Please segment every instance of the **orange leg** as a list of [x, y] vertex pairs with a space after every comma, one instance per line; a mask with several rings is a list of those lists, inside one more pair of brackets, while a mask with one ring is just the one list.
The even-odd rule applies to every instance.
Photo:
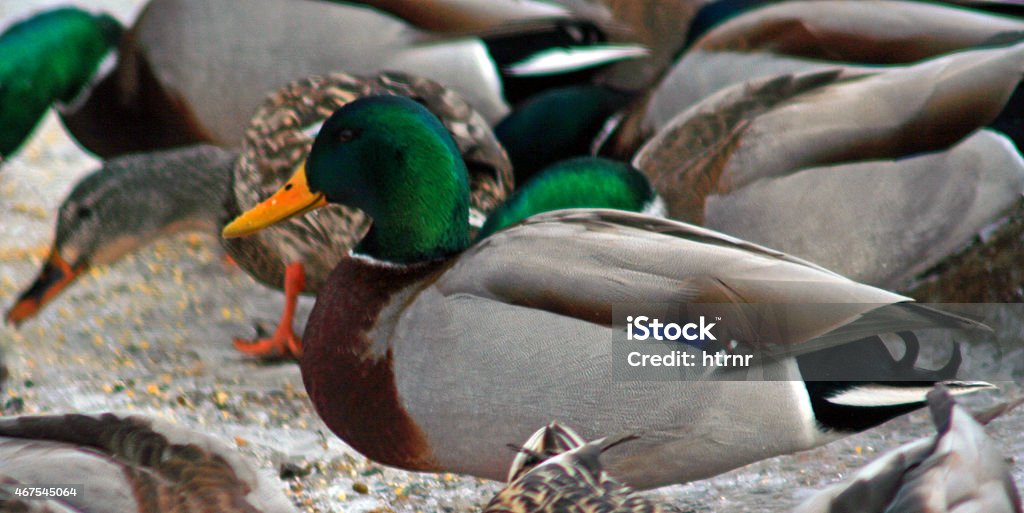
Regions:
[[305, 278], [303, 265], [297, 261], [287, 265], [285, 273], [285, 303], [283, 312], [276, 330], [272, 337], [254, 340], [238, 339], [233, 340], [236, 349], [246, 354], [263, 358], [276, 358], [289, 357], [297, 359], [302, 355], [302, 343], [300, 338], [296, 336], [293, 330], [294, 315], [298, 296], [305, 286]]

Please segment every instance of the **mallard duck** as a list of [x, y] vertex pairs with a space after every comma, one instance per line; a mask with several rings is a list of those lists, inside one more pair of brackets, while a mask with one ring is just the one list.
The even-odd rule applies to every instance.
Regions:
[[[136, 415], [126, 416], [107, 413], [96, 415], [78, 414], [0, 418], [0, 511], [102, 511], [136, 513], [236, 512], [293, 513], [297, 511], [283, 492], [282, 484], [269, 479], [246, 459], [218, 439], [159, 420]], [[12, 491], [16, 485], [70, 488], [75, 485], [74, 494], [45, 500], [20, 498]]]
[[[121, 37], [122, 29], [120, 24], [109, 15], [96, 15], [74, 8], [58, 8], [11, 25], [0, 38], [0, 83], [0, 161], [14, 153], [29, 135], [54, 100], [70, 104], [95, 72], [101, 60]], [[18, 55], [37, 56], [47, 54], [48, 58], [34, 58], [16, 59], [9, 57]]]
[[709, 30], [690, 45], [655, 88], [635, 102], [613, 122], [616, 130], [607, 129], [602, 140], [595, 143], [607, 154], [628, 157], [648, 138], [663, 127], [674, 117], [708, 96], [731, 85], [757, 78], [822, 69], [837, 65], [867, 71], [895, 65], [905, 65], [957, 51], [1020, 40], [1024, 31], [1024, 21], [963, 8], [918, 2], [891, 0], [864, 2], [852, 0], [815, 0], [778, 2], [722, 2], [724, 11], [763, 4]]
[[[981, 128], [999, 121], [1003, 111], [1019, 118], [1015, 92], [1024, 71], [1024, 44], [961, 52], [911, 66], [873, 72], [837, 68], [764, 78], [723, 90], [676, 117], [638, 152], [632, 163], [645, 174], [664, 199], [670, 217], [693, 222], [803, 257], [863, 283], [909, 292], [936, 266], [969, 247], [978, 236], [1016, 214], [1024, 187], [1024, 162], [1014, 142], [1002, 134]], [[937, 301], [1007, 300], [1016, 296], [1021, 278], [1014, 267], [988, 270], [1005, 277], [996, 288], [990, 279], [969, 290], [951, 281], [950, 295], [921, 296]]]
[[[16, 147], [27, 135], [45, 106], [57, 100], [63, 123], [84, 147], [103, 157], [204, 142], [225, 146], [238, 145], [251, 114], [267, 94], [298, 77], [341, 70], [359, 75], [396, 70], [433, 78], [464, 95], [489, 123], [497, 122], [508, 110], [508, 104], [558, 81], [562, 73], [569, 82], [586, 79], [588, 72], [608, 63], [645, 54], [637, 45], [603, 44], [603, 31], [591, 22], [552, 14], [552, 8], [535, 2], [519, 2], [524, 16], [542, 18], [533, 23], [515, 23], [479, 36], [447, 36], [425, 31], [393, 15], [367, 6], [344, 2], [296, 0], [254, 0], [241, 10], [231, 1], [150, 0], [123, 38], [113, 18], [67, 10], [41, 14], [7, 33], [0, 73], [0, 84], [20, 83], [26, 69], [32, 69], [30, 89], [5, 87], [15, 100], [0, 119], [5, 146]], [[100, 77], [89, 74], [106, 54], [116, 51], [116, 66], [105, 67]], [[22, 113], [21, 104], [35, 106], [31, 113]], [[551, 59], [551, 52], [560, 52], [561, 58]]]
[[[277, 193], [224, 228], [224, 237], [243, 236], [271, 223], [335, 202], [360, 208], [374, 223], [352, 254], [342, 258], [321, 289], [305, 332], [301, 368], [306, 389], [321, 419], [353, 448], [383, 464], [423, 471], [454, 471], [500, 480], [511, 463], [501, 449], [508, 440], [522, 440], [553, 417], [579, 427], [585, 437], [611, 432], [644, 432], [652, 435], [608, 451], [609, 470], [629, 484], [646, 488], [706, 477], [759, 459], [821, 444], [842, 434], [869, 427], [924, 404], [925, 383], [953, 378], [954, 368], [926, 372], [894, 359], [874, 334], [928, 327], [974, 327], [974, 323], [907, 302], [907, 298], [848, 280], [809, 263], [702, 228], [627, 212], [608, 210], [565, 210], [536, 216], [470, 245], [467, 174], [455, 145], [437, 119], [416, 102], [400, 97], [367, 97], [342, 106], [322, 127], [304, 166]], [[833, 305], [773, 329], [721, 335], [763, 347], [778, 347], [785, 356], [749, 371], [783, 381], [736, 382], [748, 374], [745, 368], [717, 369], [722, 381], [680, 379], [666, 382], [614, 379], [611, 339], [625, 330], [624, 319], [612, 317], [614, 303], [733, 303], [741, 300], [753, 303], [795, 302]], [[838, 369], [859, 369], [862, 382], [805, 382], [801, 372], [821, 376]], [[973, 382], [955, 385], [964, 392], [989, 385]], [[773, 324], [778, 320], [766, 315], [751, 322]]]
[[[270, 191], [282, 185], [305, 156], [320, 123], [337, 108], [361, 96], [385, 94], [405, 95], [423, 102], [450, 129], [471, 172], [473, 196], [471, 214], [479, 227], [488, 212], [501, 202], [512, 187], [511, 165], [484, 120], [457, 95], [432, 81], [399, 73], [386, 73], [366, 78], [337, 73], [297, 80], [267, 98], [250, 121], [240, 154], [207, 145], [113, 159], [78, 183], [60, 207], [53, 247], [35, 282], [8, 312], [7, 322], [18, 323], [30, 317], [88, 267], [108, 264], [158, 237], [183, 230], [218, 230], [226, 220], [253, 206]], [[296, 220], [248, 238], [223, 241], [228, 253], [246, 272], [265, 284], [286, 290], [285, 316], [270, 342], [251, 346], [239, 339], [238, 348], [261, 355], [285, 355], [298, 351], [298, 339], [292, 332], [292, 316], [298, 292], [319, 290], [334, 265], [365, 232], [369, 224], [361, 212], [342, 207], [308, 218]]]
[[986, 435], [983, 426], [1009, 409], [1019, 405], [1020, 401], [1006, 403], [975, 417], [957, 404], [945, 389], [938, 387], [928, 395], [931, 417], [937, 431], [936, 435], [907, 444], [880, 457], [843, 482], [816, 494], [798, 507], [795, 513], [835, 513], [845, 511], [908, 513], [925, 511], [939, 513], [970, 511], [993, 513], [1022, 513], [1021, 499], [1004, 458], [1004, 451]]
[[510, 470], [509, 483], [483, 509], [484, 513], [513, 512], [535, 513], [546, 512], [594, 512], [598, 511], [621, 512], [633, 511], [655, 513], [681, 511], [671, 505], [656, 502], [636, 493], [603, 471], [600, 459], [602, 453], [617, 445], [635, 439], [633, 435], [597, 440], [587, 443], [571, 429], [554, 422], [538, 431], [525, 443]]
[[231, 170], [238, 153], [208, 145], [189, 147], [121, 157], [109, 160], [99, 169], [85, 176], [76, 184], [58, 209], [53, 244], [35, 280], [19, 297], [7, 312], [6, 320], [15, 326], [32, 317], [89, 268], [107, 265], [158, 238], [185, 231], [216, 231], [226, 214], [225, 207], [232, 182]]

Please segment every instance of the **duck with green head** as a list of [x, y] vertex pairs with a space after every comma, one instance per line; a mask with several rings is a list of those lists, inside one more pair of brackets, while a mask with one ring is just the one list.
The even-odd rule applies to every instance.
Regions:
[[[416, 102], [396, 97], [367, 97], [335, 111], [318, 134], [304, 168], [270, 198], [224, 228], [225, 238], [250, 234], [271, 223], [334, 202], [361, 208], [372, 220], [371, 229], [350, 255], [342, 258], [319, 293], [305, 333], [301, 366], [304, 383], [316, 410], [333, 431], [366, 456], [389, 465], [424, 471], [451, 471], [502, 479], [513, 457], [504, 448], [509, 440], [522, 440], [553, 418], [579, 427], [585, 437], [641, 431], [652, 435], [607, 452], [609, 471], [634, 486], [651, 487], [706, 477], [766, 457], [812, 447], [922, 406], [931, 382], [953, 378], [957, 362], [939, 371], [919, 370], [911, 362], [894, 360], [876, 334], [930, 327], [976, 328], [972, 322], [907, 302], [907, 298], [857, 283], [806, 262], [705, 229], [633, 213], [609, 210], [569, 210], [539, 215], [470, 245], [466, 169], [444, 127]], [[718, 369], [719, 380], [615, 380], [610, 342], [625, 326], [611, 314], [613, 305], [631, 303], [734, 303], [739, 302], [838, 305], [772, 329], [773, 318], [754, 319], [767, 329], [757, 334], [728, 331], [747, 346], [773, 347], [788, 355], [758, 366], [757, 373], [775, 380], [745, 383], [746, 369]], [[863, 372], [859, 382], [804, 382], [803, 375], [820, 378], [836, 368]], [[955, 387], [962, 392], [988, 386], [964, 381]]]
[[[645, 55], [638, 45], [608, 44], [602, 27], [542, 2], [493, 2], [452, 3], [441, 1], [448, 16], [466, 19], [466, 27], [488, 26], [484, 32], [437, 33], [415, 24], [426, 20], [409, 12], [422, 8], [420, 0], [369, 2], [376, 7], [349, 2], [300, 0], [251, 0], [243, 11], [232, 1], [149, 0], [126, 31], [115, 19], [70, 8], [41, 12], [19, 23], [0, 37], [0, 117], [0, 156], [10, 155], [27, 136], [50, 104], [57, 100], [62, 121], [76, 141], [102, 158], [204, 142], [227, 147], [238, 145], [250, 116], [266, 94], [299, 77], [341, 70], [356, 74], [374, 74], [391, 69], [433, 78], [463, 95], [491, 124], [499, 121], [512, 104], [548, 86], [586, 82], [607, 64]], [[109, 53], [112, 65], [96, 68]], [[553, 52], [563, 52], [562, 59], [544, 59]], [[491, 21], [471, 22], [481, 16]]]
[[121, 37], [122, 29], [118, 21], [106, 14], [93, 14], [76, 8], [67, 7], [52, 10], [14, 24], [0, 36], [0, 135], [0, 160], [10, 156], [20, 147], [54, 101], [70, 105], [97, 70], [103, 58], [112, 52]]
[[[421, 103], [437, 116], [451, 133], [470, 172], [471, 212], [476, 227], [512, 190], [512, 167], [483, 118], [458, 95], [431, 80], [395, 72], [363, 77], [334, 73], [295, 80], [267, 97], [250, 121], [239, 153], [207, 144], [113, 158], [77, 183], [58, 211], [55, 240], [35, 282], [26, 289], [7, 313], [7, 321], [16, 325], [30, 319], [88, 268], [111, 263], [155, 239], [183, 231], [219, 232], [219, 227], [284, 184], [298, 164], [303, 161], [321, 124], [337, 108], [364, 95], [404, 95]], [[310, 217], [292, 220], [243, 239], [221, 240], [226, 251], [243, 270], [262, 283], [285, 291], [285, 311], [272, 335], [257, 341], [235, 340], [236, 347], [246, 353], [266, 357], [293, 356], [301, 352], [301, 341], [292, 328], [298, 293], [315, 293], [339, 260], [365, 232], [370, 222], [358, 210], [337, 206]]]

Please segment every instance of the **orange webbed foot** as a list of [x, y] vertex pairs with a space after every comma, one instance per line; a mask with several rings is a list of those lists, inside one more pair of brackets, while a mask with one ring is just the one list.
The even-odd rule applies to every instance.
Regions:
[[295, 334], [293, 329], [294, 315], [298, 297], [305, 285], [305, 277], [303, 265], [297, 262], [287, 264], [285, 275], [285, 303], [283, 312], [277, 328], [272, 337], [249, 340], [238, 338], [234, 340], [234, 345], [237, 350], [245, 354], [265, 359], [274, 359], [285, 358], [300, 359], [302, 352], [302, 339]]

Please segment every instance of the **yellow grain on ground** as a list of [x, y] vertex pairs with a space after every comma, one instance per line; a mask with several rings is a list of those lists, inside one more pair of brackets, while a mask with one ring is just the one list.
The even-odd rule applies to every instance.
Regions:
[[45, 244], [29, 247], [0, 247], [0, 261], [11, 262], [19, 262], [36, 259], [40, 259], [46, 256], [49, 251], [49, 246]]
[[16, 203], [10, 207], [13, 212], [29, 216], [41, 220], [49, 220], [49, 215], [47, 210], [40, 206], [36, 205], [31, 205], [20, 203]]

